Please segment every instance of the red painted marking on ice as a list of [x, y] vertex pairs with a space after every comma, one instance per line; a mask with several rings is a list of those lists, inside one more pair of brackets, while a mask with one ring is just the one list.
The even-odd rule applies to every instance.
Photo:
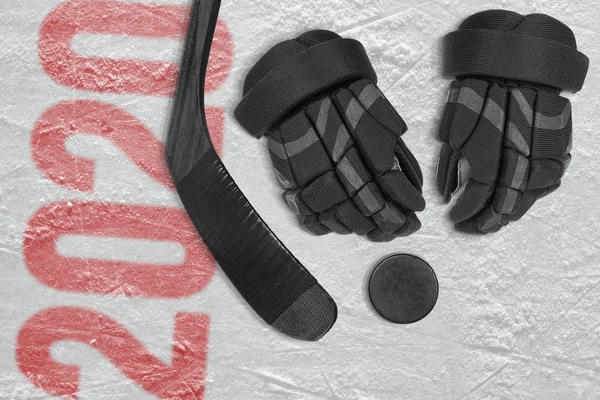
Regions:
[[16, 347], [16, 357], [18, 366], [26, 378], [34, 385], [49, 394], [57, 396], [66, 396], [76, 399], [79, 389], [80, 367], [75, 365], [66, 365], [53, 360], [50, 353], [52, 345], [61, 341], [74, 341], [84, 343], [99, 351], [128, 377], [146, 391], [162, 399], [203, 399], [210, 318], [206, 314], [177, 313], [175, 319], [173, 354], [172, 365], [167, 365], [151, 354], [124, 326], [107, 316], [88, 309], [73, 307], [58, 307], [39, 312], [25, 322], [18, 335]]
[[[165, 186], [173, 190], [174, 186], [166, 164], [163, 145], [146, 126], [129, 113], [110, 104], [87, 100], [61, 102], [45, 111], [35, 124], [31, 138], [31, 152], [36, 165], [44, 175], [57, 184], [77, 190], [90, 192], [94, 189], [95, 161], [70, 154], [65, 147], [65, 143], [69, 137], [78, 134], [91, 134], [106, 138], [118, 147], [142, 170], [155, 180]], [[207, 107], [207, 122], [215, 148], [220, 151], [222, 147], [224, 124], [224, 109]]]
[[[174, 94], [179, 68], [178, 63], [144, 60], [115, 59], [99, 57], [89, 57], [76, 54], [71, 47], [71, 41], [78, 33], [183, 39], [186, 33], [189, 17], [189, 7], [174, 5], [152, 5], [129, 2], [115, 1], [71, 0], [60, 4], [48, 14], [41, 26], [38, 45], [38, 53], [42, 67], [51, 78], [60, 84], [81, 90], [101, 92], [134, 93], [147, 95], [170, 96]], [[205, 91], [210, 92], [215, 91], [225, 82], [230, 71], [233, 59], [233, 44], [231, 35], [225, 23], [219, 19], [216, 29], [207, 73]]]
[[207, 126], [212, 143], [215, 150], [220, 157], [222, 155], [225, 124], [225, 109], [220, 107], [211, 107], [205, 106], [205, 114]]
[[[52, 288], [63, 291], [160, 298], [179, 298], [193, 295], [204, 289], [214, 275], [215, 262], [184, 211], [173, 208], [87, 202], [59, 202], [42, 207], [30, 220], [24, 236], [23, 252], [26, 265], [37, 279]], [[148, 392], [160, 398], [181, 399], [203, 399], [210, 319], [206, 314], [176, 313], [172, 365], [167, 365], [155, 357], [122, 325], [99, 312], [75, 307], [57, 307], [37, 313], [23, 325], [17, 337], [16, 356], [17, 365], [26, 378], [37, 387], [52, 395], [76, 398], [79, 391], [80, 366], [57, 363], [50, 355], [51, 346], [58, 341], [76, 341], [88, 344], [99, 351], [128, 377]], [[78, 90], [158, 96], [174, 95], [179, 70], [176, 63], [148, 60], [119, 59], [79, 55], [72, 49], [71, 42], [77, 34], [106, 35], [123, 35], [135, 37], [183, 39], [187, 30], [189, 7], [173, 5], [152, 5], [111, 0], [66, 0], [52, 10], [42, 22], [38, 43], [38, 54], [42, 67], [55, 82]], [[156, 181], [169, 188], [174, 187], [165, 163], [164, 146], [145, 125], [124, 110], [102, 101], [64, 101], [50, 108], [38, 119], [32, 132], [31, 149], [34, 161], [43, 174], [58, 185], [81, 191], [93, 191], [95, 183], [95, 160], [73, 156], [64, 148], [68, 138], [77, 134], [92, 134], [108, 139], [131, 159], [133, 163]], [[185, 259], [179, 266], [67, 257], [57, 254], [56, 242], [63, 235], [74, 235], [178, 242], [185, 250]], [[204, 89], [209, 93], [221, 87], [229, 75], [233, 60], [233, 41], [226, 24], [218, 20]], [[223, 108], [206, 108], [207, 122], [215, 150], [221, 153], [225, 114]]]
[[[113, 294], [138, 297], [179, 298], [193, 295], [203, 290], [213, 277], [216, 263], [184, 211], [174, 208], [88, 202], [59, 202], [42, 207], [29, 221], [24, 240], [24, 260], [31, 273], [41, 282], [55, 289], [71, 292]], [[56, 242], [63, 235], [78, 235], [178, 242], [185, 250], [187, 255], [181, 265], [144, 264], [131, 262], [88, 259], [60, 256], [56, 250]]]

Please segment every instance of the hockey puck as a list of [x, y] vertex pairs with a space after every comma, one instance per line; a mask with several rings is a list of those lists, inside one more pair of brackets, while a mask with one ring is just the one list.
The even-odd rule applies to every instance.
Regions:
[[432, 268], [423, 260], [414, 256], [405, 254], [392, 256], [379, 263], [372, 273], [369, 283], [369, 294], [372, 305], [381, 316], [391, 322], [399, 324], [409, 324], [414, 323], [426, 317], [433, 309], [437, 301], [439, 290], [438, 280]]

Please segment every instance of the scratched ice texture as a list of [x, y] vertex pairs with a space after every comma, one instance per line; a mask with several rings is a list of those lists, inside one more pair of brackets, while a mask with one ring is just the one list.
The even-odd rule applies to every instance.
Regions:
[[[83, 133], [66, 141], [69, 153], [96, 161], [96, 181], [92, 193], [63, 188], [45, 177], [32, 160], [30, 140], [34, 123], [44, 111], [60, 101], [80, 99], [104, 101], [125, 110], [145, 124], [163, 142], [172, 105], [169, 97], [87, 92], [57, 84], [42, 70], [36, 49], [41, 22], [59, 1], [3, 0], [0, 4], [0, 318], [0, 399], [53, 398], [32, 384], [18, 369], [15, 352], [17, 334], [27, 319], [46, 308], [61, 306], [85, 307], [109, 316], [124, 326], [151, 353], [167, 364], [171, 362], [175, 312], [209, 313], [211, 319], [204, 398], [217, 399], [600, 399], [600, 148], [597, 130], [600, 116], [600, 14], [595, 0], [433, 0], [429, 1], [365, 0], [224, 0], [221, 16], [231, 31], [234, 43], [233, 67], [223, 87], [207, 96], [207, 105], [226, 107], [223, 160], [238, 184], [271, 228], [335, 298], [340, 310], [337, 324], [323, 340], [314, 344], [295, 341], [275, 332], [255, 316], [218, 269], [207, 289], [184, 299], [153, 299], [119, 296], [128, 288], [116, 288], [112, 295], [66, 292], [46, 286], [31, 275], [24, 261], [23, 244], [27, 222], [41, 206], [58, 201], [88, 201], [181, 207], [176, 194], [150, 178], [108, 140]], [[428, 207], [422, 215], [423, 227], [416, 235], [385, 244], [374, 244], [356, 236], [313, 236], [300, 230], [279, 196], [281, 191], [273, 175], [265, 143], [246, 134], [233, 118], [233, 110], [239, 100], [244, 76], [260, 54], [280, 40], [291, 38], [310, 28], [326, 28], [363, 42], [379, 75], [379, 85], [410, 126], [404, 138], [423, 166]], [[447, 211], [433, 187], [438, 147], [436, 131], [449, 82], [440, 77], [440, 38], [471, 13], [490, 8], [510, 9], [523, 13], [542, 12], [560, 18], [574, 30], [581, 50], [591, 58], [591, 69], [584, 89], [572, 98], [574, 117], [573, 161], [560, 191], [540, 201], [522, 220], [494, 235], [479, 238], [455, 233], [446, 216]], [[366, 283], [371, 268], [388, 254], [408, 252], [427, 259], [438, 273], [441, 294], [435, 310], [425, 319], [411, 326], [395, 326], [379, 318], [367, 302]], [[79, 399], [154, 399], [87, 343], [63, 341], [50, 348], [55, 361], [80, 367]], [[183, 257], [177, 244], [73, 237], [57, 242], [59, 253], [87, 258], [179, 263]], [[79, 35], [71, 43], [76, 52], [107, 57], [179, 60], [181, 40]], [[159, 0], [161, 4], [187, 4], [182, 1]]]

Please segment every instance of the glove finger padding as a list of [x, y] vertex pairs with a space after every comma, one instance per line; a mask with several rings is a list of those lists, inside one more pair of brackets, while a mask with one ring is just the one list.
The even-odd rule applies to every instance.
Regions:
[[[522, 16], [513, 12], [493, 10], [476, 14], [466, 20], [458, 30], [445, 38], [445, 71], [458, 77], [451, 85], [438, 137], [443, 143], [438, 163], [437, 182], [438, 190], [448, 202], [453, 196], [456, 200], [450, 211], [450, 217], [458, 230], [473, 233], [491, 233], [522, 217], [536, 201], [557, 189], [571, 159], [572, 133], [572, 114], [569, 100], [559, 95], [562, 89], [577, 91], [582, 87], [587, 70], [587, 58], [576, 50], [575, 39], [570, 29], [555, 19], [544, 15]], [[470, 45], [478, 39], [485, 41], [493, 38], [495, 45], [486, 44], [497, 53], [488, 52], [484, 46]], [[540, 55], [540, 46], [545, 59], [532, 59], [525, 49]], [[472, 54], [475, 49], [486, 54]], [[557, 73], [557, 66], [564, 68]], [[521, 63], [517, 69], [511, 66]]]
[[421, 226], [415, 212], [424, 210], [425, 204], [422, 194], [423, 177], [418, 163], [400, 137], [407, 131], [406, 124], [376, 85], [376, 76], [360, 42], [344, 39], [330, 31], [310, 31], [294, 40], [280, 43], [266, 53], [248, 74], [244, 90], [244, 98], [236, 110], [236, 118], [253, 136], [268, 136], [268, 147], [278, 180], [285, 190], [283, 198], [305, 228], [314, 234], [321, 235], [330, 232], [365, 235], [372, 241], [387, 241], [416, 232]]

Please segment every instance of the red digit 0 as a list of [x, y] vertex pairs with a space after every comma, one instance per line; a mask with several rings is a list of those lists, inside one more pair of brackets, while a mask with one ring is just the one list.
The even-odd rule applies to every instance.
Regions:
[[[204, 289], [214, 275], [215, 262], [183, 210], [165, 207], [154, 207], [112, 203], [76, 202], [59, 202], [42, 207], [29, 221], [24, 240], [24, 260], [31, 273], [44, 284], [56, 289], [69, 292], [115, 294], [136, 297], [178, 298], [194, 295]], [[186, 250], [186, 257], [181, 265], [171, 265], [149, 264], [68, 257], [57, 254], [56, 242], [63, 235], [79, 235], [177, 242]]]
[[[71, 155], [65, 148], [65, 141], [73, 135], [83, 133], [101, 136], [109, 140], [127, 154], [134, 163], [156, 181], [170, 188], [174, 187], [167, 169], [164, 154], [164, 145], [151, 133], [147, 127], [130, 114], [110, 104], [87, 100], [61, 102], [43, 113], [34, 126], [31, 139], [31, 152], [37, 166], [44, 175], [57, 184], [77, 190], [91, 192], [94, 187], [94, 161]], [[212, 140], [217, 150], [221, 150], [224, 125], [224, 110], [220, 108], [207, 108], [207, 120]]]
[[16, 358], [19, 369], [32, 384], [51, 395], [77, 398], [80, 372], [78, 366], [62, 364], [53, 360], [50, 354], [50, 349], [53, 344], [60, 341], [75, 341], [87, 344], [99, 351], [128, 377], [146, 391], [162, 399], [203, 399], [209, 328], [210, 320], [206, 314], [177, 313], [175, 323], [172, 365], [165, 364], [154, 356], [123, 326], [109, 317], [88, 309], [72, 307], [58, 307], [42, 311], [30, 318], [23, 326], [18, 334], [16, 348]]
[[[42, 23], [38, 45], [38, 53], [42, 67], [51, 78], [60, 84], [81, 90], [101, 92], [130, 93], [161, 96], [170, 96], [174, 94], [178, 72], [178, 65], [170, 62], [132, 60], [82, 56], [75, 53], [71, 47], [71, 41], [79, 33], [179, 39], [184, 38], [188, 21], [189, 7], [173, 5], [152, 5], [130, 2], [112, 1], [70, 0], [62, 3], [50, 12]], [[231, 35], [226, 25], [220, 19], [217, 25], [213, 43], [205, 90], [210, 93], [220, 87], [226, 79], [231, 68], [233, 55], [233, 45]]]

